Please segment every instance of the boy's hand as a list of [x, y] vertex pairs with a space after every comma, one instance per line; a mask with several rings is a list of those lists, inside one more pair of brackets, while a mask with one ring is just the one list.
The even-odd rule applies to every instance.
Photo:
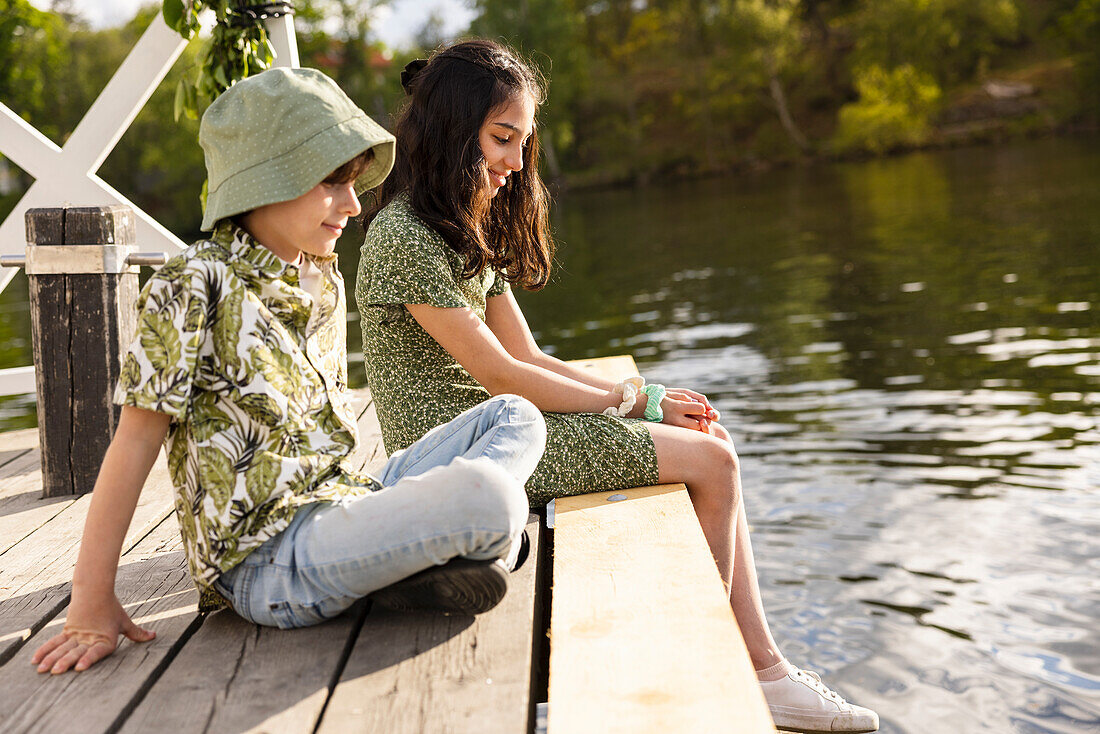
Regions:
[[155, 638], [155, 632], [139, 627], [133, 623], [113, 592], [96, 599], [86, 594], [79, 594], [75, 588], [67, 619], [62, 632], [41, 645], [31, 658], [31, 663], [38, 665], [37, 672], [63, 673], [72, 667], [75, 671], [83, 671], [117, 649], [119, 635], [123, 634], [133, 642], [146, 642]]

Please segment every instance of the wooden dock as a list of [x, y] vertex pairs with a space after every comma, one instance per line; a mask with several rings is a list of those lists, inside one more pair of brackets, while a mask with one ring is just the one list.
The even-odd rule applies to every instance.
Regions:
[[[705, 604], [682, 598], [672, 612], [652, 601], [633, 606], [661, 589], [662, 577], [621, 566], [632, 562], [669, 564], [659, 558], [664, 537], [675, 538], [695, 522], [683, 487], [664, 489], [671, 502], [653, 508], [654, 487], [609, 506], [599, 496], [558, 510], [574, 514], [556, 533], [561, 553], [553, 561], [553, 574], [570, 580], [554, 604], [553, 658], [547, 637], [550, 591], [551, 537], [539, 515], [531, 514], [528, 529], [533, 545], [530, 559], [513, 575], [509, 593], [496, 609], [477, 617], [398, 613], [358, 604], [341, 617], [313, 628], [287, 631], [257, 627], [226, 610], [202, 617], [182, 552], [163, 453], [146, 484], [125, 541], [116, 590], [134, 621], [157, 631], [157, 639], [142, 645], [123, 640], [116, 652], [83, 674], [38, 675], [28, 660], [39, 644], [61, 630], [89, 495], [43, 499], [37, 429], [0, 434], [0, 732], [291, 732], [532, 732], [535, 727], [535, 704], [550, 695], [550, 733], [710, 731], [720, 722], [741, 733], [774, 731], [727, 603], [723, 608], [716, 570], [699, 585]], [[377, 420], [367, 390], [354, 391], [361, 436], [354, 464], [369, 471], [385, 461]], [[646, 555], [614, 554], [598, 541], [608, 523], [618, 529], [610, 544], [627, 542], [631, 536], [646, 546]], [[724, 645], [701, 646], [697, 628], [705, 624], [710, 634], [727, 635]], [[705, 571], [714, 565], [703, 545], [702, 557], [683, 561]], [[680, 629], [691, 633], [690, 648], [667, 638]], [[637, 521], [649, 531], [631, 534], [628, 523]], [[701, 532], [691, 536], [698, 557]], [[605, 606], [594, 619], [597, 598]]]

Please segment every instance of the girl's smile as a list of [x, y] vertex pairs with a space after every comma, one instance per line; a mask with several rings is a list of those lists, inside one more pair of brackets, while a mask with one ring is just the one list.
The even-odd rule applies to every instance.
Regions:
[[506, 185], [509, 174], [522, 170], [524, 163], [524, 153], [534, 125], [535, 103], [528, 93], [518, 98], [508, 100], [505, 104], [488, 114], [479, 131], [478, 139], [487, 168], [489, 182], [491, 189], [490, 196], [494, 196]]

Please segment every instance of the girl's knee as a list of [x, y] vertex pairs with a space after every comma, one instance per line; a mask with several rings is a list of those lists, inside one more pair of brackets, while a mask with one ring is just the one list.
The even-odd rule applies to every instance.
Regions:
[[697, 465], [697, 469], [715, 479], [724, 478], [729, 475], [735, 475], [741, 470], [737, 457], [737, 452], [732, 443], [717, 436], [709, 438], [700, 437], [706, 442], [702, 448], [702, 460]]
[[711, 423], [710, 427], [711, 435], [712, 435], [721, 440], [732, 445], [734, 443], [731, 435], [720, 423]]
[[726, 501], [736, 505], [741, 501], [740, 490], [740, 471], [739, 460], [732, 442], [721, 440], [708, 441], [707, 458], [704, 471], [711, 476], [708, 484], [723, 489]]

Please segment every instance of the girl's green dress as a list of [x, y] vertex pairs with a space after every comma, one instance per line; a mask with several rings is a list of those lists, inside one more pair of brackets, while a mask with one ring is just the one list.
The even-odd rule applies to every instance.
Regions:
[[[361, 318], [367, 382], [375, 402], [385, 448], [389, 454], [406, 447], [430, 430], [489, 398], [490, 394], [415, 321], [403, 304], [427, 304], [447, 308], [468, 307], [484, 321], [486, 298], [506, 293], [510, 285], [491, 269], [469, 279], [461, 280], [462, 260], [440, 235], [418, 218], [405, 196], [398, 196], [370, 223], [361, 253], [356, 286], [356, 298]], [[526, 486], [532, 506], [542, 506], [554, 497], [656, 484], [658, 477], [656, 455], [651, 436], [640, 421], [587, 413], [544, 413], [548, 431], [546, 452]]]

